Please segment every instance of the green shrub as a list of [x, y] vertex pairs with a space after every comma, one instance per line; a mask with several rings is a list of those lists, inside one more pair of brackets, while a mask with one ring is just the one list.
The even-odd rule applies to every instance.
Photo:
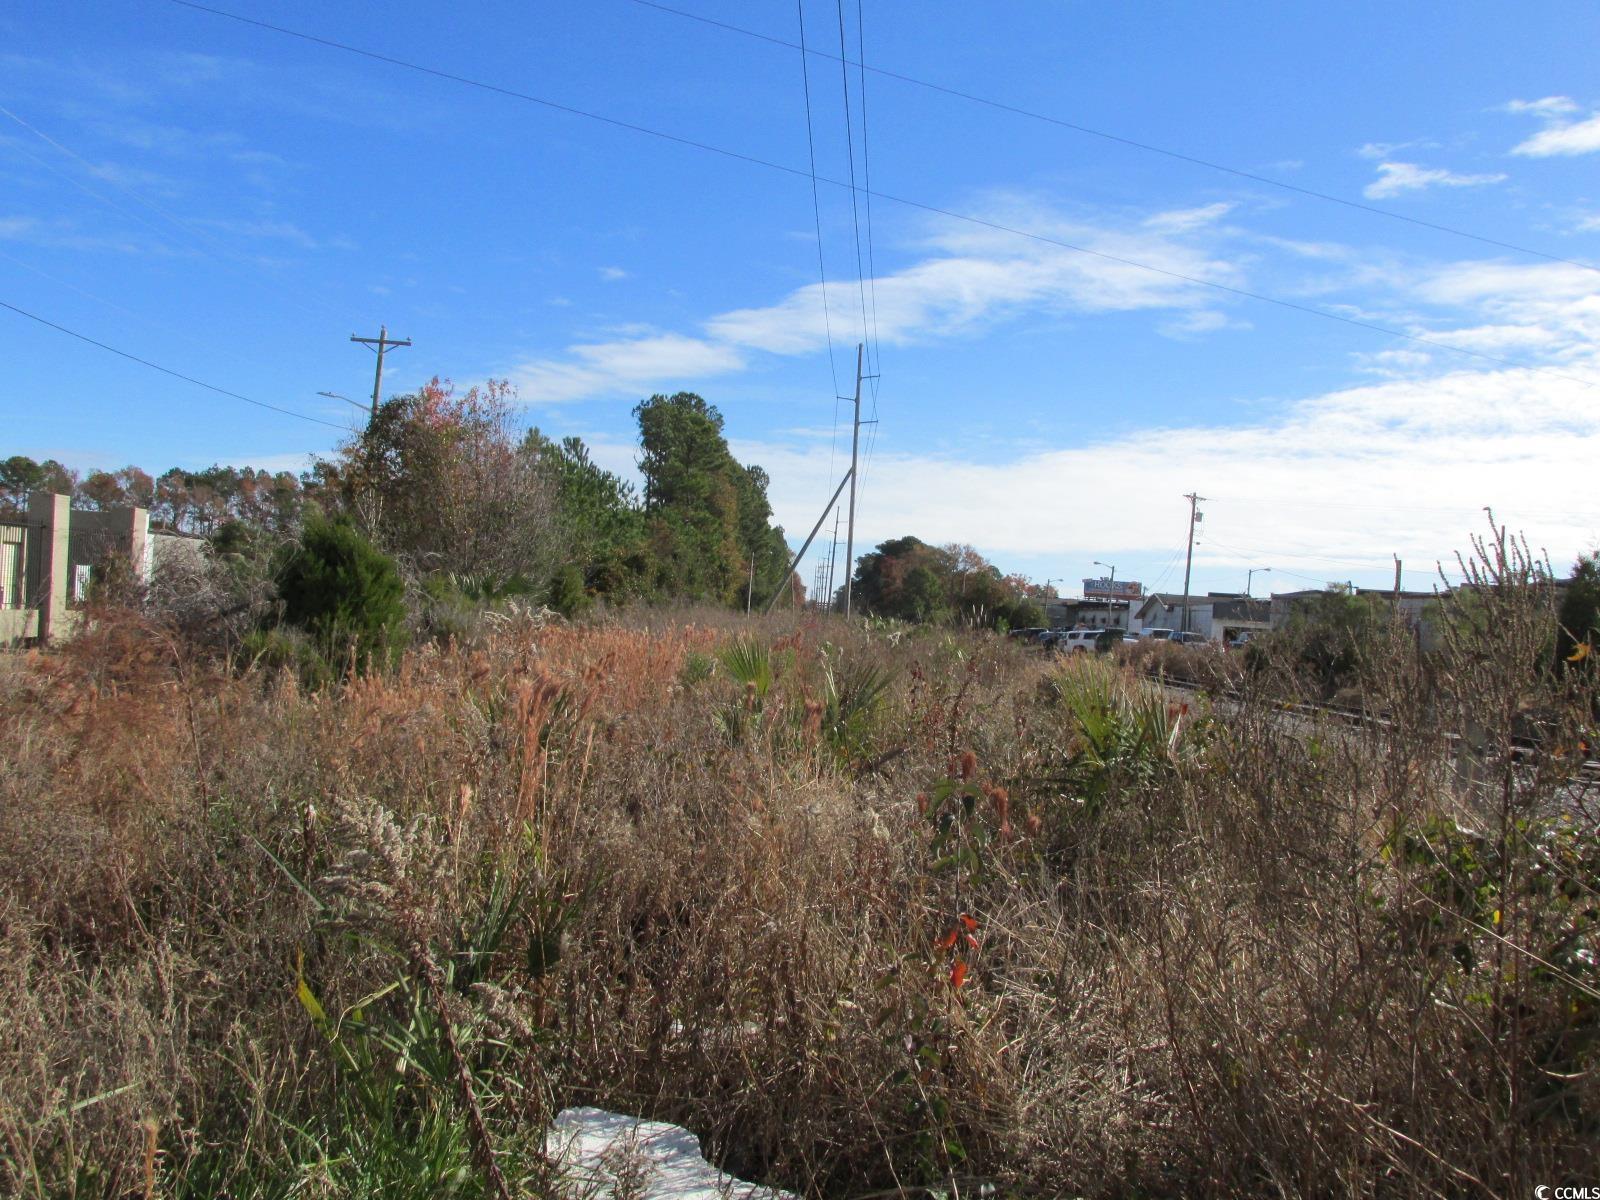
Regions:
[[289, 552], [279, 578], [284, 621], [305, 630], [319, 651], [332, 663], [352, 657], [357, 670], [366, 670], [376, 652], [382, 659], [397, 653], [405, 643], [404, 587], [395, 562], [375, 548], [350, 522], [313, 516], [306, 524], [298, 547]]
[[585, 590], [583, 574], [576, 565], [568, 564], [557, 571], [551, 580], [548, 595], [548, 603], [551, 608], [569, 618], [578, 616], [590, 607], [592, 600]]

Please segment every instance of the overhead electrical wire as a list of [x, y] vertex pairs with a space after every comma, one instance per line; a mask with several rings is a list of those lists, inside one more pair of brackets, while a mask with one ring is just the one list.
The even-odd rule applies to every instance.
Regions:
[[182, 373], [82, 334], [1, 299], [0, 307], [93, 346], [193, 385], [236, 400], [298, 419], [346, 432], [347, 427], [251, 398]]
[[[1211, 503], [1253, 505], [1266, 502], [1281, 506], [1319, 509], [1330, 508], [1389, 513], [1434, 513], [1458, 515], [1465, 514], [1480, 515], [1484, 506], [1480, 504], [1440, 505], [1426, 505], [1409, 503], [1383, 504], [1364, 504], [1351, 502], [1314, 500], [1299, 501], [1280, 498], [1225, 496], [1210, 498]], [[1521, 519], [1534, 519], [1558, 522], [1592, 523], [1600, 518], [1595, 514], [1528, 509], [1517, 506], [1516, 511]]]
[[[321, 298], [315, 291], [293, 290], [272, 274], [258, 261], [145, 196], [137, 190], [114, 179], [106, 179], [108, 183], [186, 234], [203, 252], [218, 253], [235, 267], [247, 268], [287, 294], [292, 294], [298, 303], [304, 304], [308, 298], [329, 313], [343, 312]], [[88, 186], [61, 169], [23, 147], [19, 147], [25, 154], [87, 195], [131, 217], [159, 234], [170, 236], [171, 230]], [[1, 105], [0, 113], [59, 153], [76, 162], [97, 178], [104, 178], [104, 173], [85, 157]]]
[[846, 42], [843, 0], [836, 0], [839, 33], [841, 78], [848, 165], [849, 188], [852, 216], [863, 344], [869, 345], [867, 307], [861, 229], [855, 166], [854, 135], [851, 111], [848, 69], [845, 54]]
[[[876, 296], [876, 274], [871, 197], [871, 184], [864, 39], [864, 15], [863, 0], [857, 0], [858, 36], [858, 64], [861, 68], [858, 87], [861, 128], [862, 158], [868, 256], [868, 283], [871, 305], [872, 337], [875, 364], [880, 362], [881, 348], [878, 327]], [[873, 390], [875, 404], [882, 366], [874, 366]]]
[[[861, 70], [980, 105], [1161, 156], [1344, 207], [1553, 262], [1599, 272], [1600, 265], [1550, 253], [1325, 192], [1086, 125], [902, 73], [857, 62]], [[794, 47], [783, 39], [651, 0], [629, 0], [632, 3], [778, 46]], [[810, 50], [813, 55], [832, 58], [826, 51]]]
[[834, 400], [833, 407], [833, 429], [830, 441], [830, 458], [827, 482], [832, 483], [836, 460], [838, 424], [839, 389], [829, 307], [819, 194], [817, 184], [815, 144], [809, 78], [809, 68], [805, 46], [803, 0], [796, 0], [800, 40], [799, 46], [805, 106], [810, 182], [816, 235], [817, 257], [825, 327], [825, 334]]
[[[1600, 386], [1600, 381], [1565, 374], [1532, 364], [1513, 360], [1274, 296], [1194, 276], [939, 206], [884, 192], [874, 192], [877, 198], [930, 214], [942, 216], [1209, 289], [1465, 356], [1590, 387]], [[471, 78], [187, 0], [167, 0], [174, 5], [200, 11], [376, 61], [641, 134], [804, 179], [810, 179], [810, 172], [739, 151], [634, 123]], [[852, 186], [846, 182], [817, 175], [818, 180], [844, 189]]]
[[[858, 78], [858, 94], [861, 119], [861, 145], [866, 223], [868, 285], [871, 299], [871, 330], [872, 366], [869, 387], [872, 406], [862, 484], [870, 477], [879, 426], [878, 397], [882, 372], [876, 298], [876, 272], [872, 228], [871, 183], [865, 71], [863, 66]], [[865, 64], [863, 0], [857, 0], [857, 64]]]

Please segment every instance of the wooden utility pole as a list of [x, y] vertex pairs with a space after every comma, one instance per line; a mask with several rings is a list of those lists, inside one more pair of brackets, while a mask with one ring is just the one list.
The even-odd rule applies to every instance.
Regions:
[[753, 585], [755, 559], [753, 553], [750, 559], [749, 576], [749, 580], [747, 586], [747, 595], [746, 616], [750, 617], [752, 609]]
[[381, 395], [384, 358], [386, 350], [393, 347], [411, 347], [411, 339], [387, 339], [386, 326], [381, 325], [379, 337], [374, 338], [351, 335], [351, 342], [364, 344], [374, 348], [376, 353], [376, 367], [371, 409], [371, 416], [374, 420], [382, 400]]
[[1187, 634], [1189, 630], [1190, 618], [1190, 597], [1189, 597], [1194, 535], [1194, 529], [1197, 522], [1204, 518], [1197, 508], [1198, 502], [1205, 499], [1192, 492], [1184, 497], [1190, 501], [1191, 507], [1188, 535], [1188, 543], [1183, 591], [1183, 612], [1181, 632]]

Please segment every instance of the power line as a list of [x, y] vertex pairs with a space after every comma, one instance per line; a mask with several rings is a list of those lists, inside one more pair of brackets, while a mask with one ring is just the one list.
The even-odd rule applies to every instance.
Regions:
[[836, 0], [840, 48], [841, 77], [847, 149], [850, 196], [858, 277], [858, 286], [863, 344], [869, 340], [861, 234], [855, 167], [854, 140], [847, 61], [845, 55], [846, 45], [843, 0]]
[[[1554, 262], [1600, 272], [1600, 266], [1586, 261], [1571, 259], [1321, 191], [1082, 124], [920, 78], [858, 62], [859, 69], [942, 94], [1182, 162], [1378, 216]], [[681, 17], [767, 43], [795, 48], [782, 39], [650, 0], [630, 0], [637, 5]], [[811, 50], [817, 56], [833, 58], [824, 51]]]
[[1220, 550], [1256, 557], [1271, 562], [1276, 569], [1277, 561], [1283, 558], [1303, 560], [1316, 565], [1362, 570], [1373, 570], [1373, 563], [1379, 562], [1388, 563], [1386, 558], [1375, 558], [1368, 560], [1343, 560], [1312, 553], [1302, 553], [1284, 550], [1271, 550], [1241, 547], [1217, 542], [1212, 538], [1206, 544]]
[[872, 225], [871, 189], [864, 40], [864, 13], [862, 0], [857, 0], [858, 36], [858, 62], [861, 66], [858, 90], [861, 110], [863, 182], [865, 189], [869, 284], [871, 300], [872, 338], [874, 349], [874, 376], [872, 386], [874, 407], [873, 416], [877, 418], [876, 403], [879, 380], [877, 376], [881, 373], [881, 345], [879, 338], [876, 299], [876, 272]]
[[314, 417], [253, 399], [181, 373], [84, 335], [5, 301], [0, 300], [0, 306], [17, 314], [81, 341], [167, 375], [227, 397], [288, 416], [347, 432], [346, 427]]
[[[871, 339], [874, 366], [870, 382], [872, 413], [863, 478], [863, 490], [870, 479], [879, 424], [878, 397], [882, 371], [876, 300], [876, 272], [872, 225], [871, 185], [865, 69], [863, 65], [859, 75], [858, 92], [860, 101], [862, 157], [868, 255], [868, 274], [871, 303]], [[857, 0], [858, 64], [865, 64], [863, 0]]]
[[[290, 288], [266, 270], [260, 262], [167, 209], [131, 187], [114, 179], [106, 179], [110, 184], [188, 235], [197, 243], [204, 242], [232, 261], [232, 265], [248, 267], [280, 290], [290, 295]], [[158, 233], [169, 234], [169, 230], [128, 207], [89, 187], [54, 165], [23, 148], [26, 155], [91, 197], [129, 216]], [[85, 157], [1, 105], [0, 113], [63, 155], [75, 161], [96, 178], [105, 178], [101, 170]], [[313, 301], [329, 312], [338, 311], [314, 292], [309, 293]], [[308, 293], [296, 290], [293, 294], [298, 303], [304, 303]]]
[[[1441, 350], [1590, 387], [1596, 386], [1596, 381], [1505, 358], [1308, 305], [1179, 272], [983, 218], [885, 192], [874, 192], [875, 197], [913, 209], [983, 227], [1238, 297], [1253, 300]], [[547, 99], [200, 4], [192, 0], [168, 0], [175, 5], [201, 11], [355, 55], [612, 126], [805, 179], [812, 178], [808, 171], [742, 152], [578, 108]], [[848, 182], [817, 176], [818, 180], [837, 187], [852, 188]]]
[[812, 108], [809, 84], [809, 69], [805, 45], [803, 0], [796, 0], [801, 41], [799, 47], [805, 105], [810, 180], [815, 226], [818, 264], [830, 374], [834, 399], [833, 410], [833, 429], [830, 442], [829, 482], [833, 480], [837, 445], [839, 392], [827, 291], [825, 262], [817, 180]]
[[[1290, 499], [1233, 496], [1213, 499], [1213, 503], [1257, 504], [1266, 501], [1278, 506], [1320, 509], [1330, 508], [1391, 513], [1434, 513], [1455, 515], [1468, 514], [1476, 516], [1482, 512], [1482, 504], [1438, 505], [1424, 505], [1408, 503], [1390, 504], [1365, 504], [1337, 501], [1297, 501]], [[1519, 507], [1515, 510], [1521, 517], [1545, 520], [1589, 523], [1598, 519], [1595, 514], [1527, 509]]]

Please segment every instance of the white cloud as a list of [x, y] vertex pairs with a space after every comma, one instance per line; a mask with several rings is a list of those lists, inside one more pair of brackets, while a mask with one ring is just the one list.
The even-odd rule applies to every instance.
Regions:
[[1423, 190], [1433, 186], [1459, 187], [1488, 185], [1503, 181], [1506, 177], [1504, 173], [1486, 174], [1460, 174], [1441, 168], [1427, 168], [1412, 163], [1385, 161], [1378, 164], [1379, 177], [1364, 188], [1364, 195], [1374, 199], [1392, 196], [1406, 192]]
[[1573, 156], [1600, 151], [1600, 112], [1582, 121], [1551, 126], [1513, 148], [1512, 153], [1531, 157]]
[[1369, 159], [1382, 159], [1389, 158], [1399, 151], [1413, 147], [1417, 143], [1410, 143], [1368, 142], [1357, 149], [1356, 153], [1361, 157]]
[[607, 342], [570, 346], [568, 361], [533, 361], [516, 368], [511, 375], [526, 398], [536, 402], [557, 402], [571, 400], [605, 391], [668, 386], [676, 381], [695, 381], [741, 369], [745, 361], [735, 348], [677, 334], [657, 334]]
[[[1600, 521], [1589, 465], [1600, 451], [1600, 415], [1589, 389], [1524, 372], [1506, 371], [1387, 381], [1302, 400], [1271, 420], [1249, 425], [1146, 430], [1124, 437], [985, 464], [962, 458], [898, 455], [880, 448], [864, 490], [857, 544], [868, 545], [909, 532], [933, 542], [967, 541], [996, 556], [1104, 557], [1109, 553], [1159, 553], [1182, 544], [1181, 493], [1196, 488], [1212, 499], [1206, 532], [1260, 564], [1260, 551], [1301, 547], [1324, 562], [1382, 561], [1397, 552], [1416, 570], [1465, 545], [1468, 534], [1482, 530], [1481, 506], [1488, 504], [1561, 562], [1592, 546]], [[822, 499], [827, 451], [746, 445], [740, 452], [764, 464], [772, 475], [775, 510], [789, 531], [808, 528]], [[1059, 502], [1066, 488], [1078, 496], [1116, 496], [1116, 503], [1091, 508]]]
[[1530, 114], [1546, 118], [1556, 118], [1578, 112], [1580, 107], [1567, 96], [1552, 96], [1535, 100], [1513, 100], [1504, 105], [1504, 111], [1516, 114]]
[[1181, 340], [1192, 340], [1207, 334], [1228, 330], [1239, 330], [1252, 328], [1251, 323], [1245, 320], [1234, 318], [1221, 311], [1213, 309], [1195, 309], [1183, 313], [1159, 326], [1159, 331], [1165, 336]]
[[[1600, 503], [1592, 494], [1592, 463], [1600, 450], [1600, 390], [1583, 382], [1600, 377], [1600, 277], [1576, 267], [1462, 261], [1393, 281], [1403, 300], [1450, 308], [1468, 322], [1452, 330], [1415, 326], [1431, 339], [1514, 356], [1548, 368], [1461, 369], [1452, 355], [1395, 346], [1364, 357], [1376, 381], [1273, 405], [1265, 418], [1155, 429], [987, 462], [972, 457], [896, 453], [884, 442], [864, 483], [858, 545], [910, 533], [933, 542], [968, 541], [993, 557], [1082, 560], [1122, 553], [1165, 557], [1182, 543], [1182, 493], [1195, 489], [1209, 497], [1204, 564], [1272, 564], [1310, 576], [1325, 568], [1330, 578], [1369, 562], [1375, 574], [1398, 552], [1413, 579], [1484, 531], [1484, 504], [1562, 566], [1600, 541]], [[828, 447], [796, 442], [742, 448], [771, 472], [775, 512], [790, 532], [807, 529], [824, 497]], [[1093, 506], [1060, 503], [1067, 490], [1078, 496], [1116, 496], [1116, 503]]]
[[[995, 223], [1027, 230], [1066, 245], [1021, 237], [992, 227], [941, 223], [923, 240], [924, 257], [904, 269], [877, 277], [869, 286], [874, 337], [886, 344], [903, 345], [930, 338], [964, 335], [1025, 312], [1054, 314], [1168, 310], [1187, 315], [1202, 311], [1209, 298], [1199, 281], [1238, 282], [1236, 265], [1182, 239], [1205, 234], [1232, 206], [1222, 204], [1158, 214], [1127, 231], [1065, 220], [1017, 198], [1000, 197], [990, 205]], [[570, 346], [563, 356], [529, 361], [513, 372], [530, 403], [567, 400], [654, 383], [652, 371], [679, 365], [661, 358], [664, 344], [678, 354], [692, 353], [702, 377], [745, 368], [750, 352], [786, 356], [814, 353], [825, 346], [828, 334], [821, 284], [799, 287], [773, 304], [727, 311], [703, 321], [699, 335], [644, 333], [594, 346]], [[856, 328], [862, 299], [856, 286], [833, 283], [826, 293], [835, 332]], [[1207, 329], [1206, 318], [1193, 317], [1185, 330], [1191, 336]], [[1165, 275], [1133, 265], [1135, 261], [1159, 268]]]
[[1512, 148], [1512, 154], [1530, 157], [1572, 156], [1600, 151], [1600, 112], [1594, 112], [1582, 120], [1567, 120], [1582, 109], [1566, 96], [1554, 96], [1532, 101], [1513, 100], [1505, 106], [1507, 111], [1538, 117], [1545, 122], [1545, 128]]
[[619, 267], [613, 266], [604, 266], [599, 269], [599, 275], [602, 280], [607, 282], [618, 281], [629, 278], [629, 272]]
[[1583, 215], [1579, 218], [1575, 227], [1577, 231], [1586, 232], [1600, 231], [1600, 213]]
[[1231, 202], [1218, 202], [1206, 206], [1158, 213], [1142, 222], [1145, 228], [1164, 233], [1180, 233], [1211, 225], [1232, 211], [1237, 205]]

